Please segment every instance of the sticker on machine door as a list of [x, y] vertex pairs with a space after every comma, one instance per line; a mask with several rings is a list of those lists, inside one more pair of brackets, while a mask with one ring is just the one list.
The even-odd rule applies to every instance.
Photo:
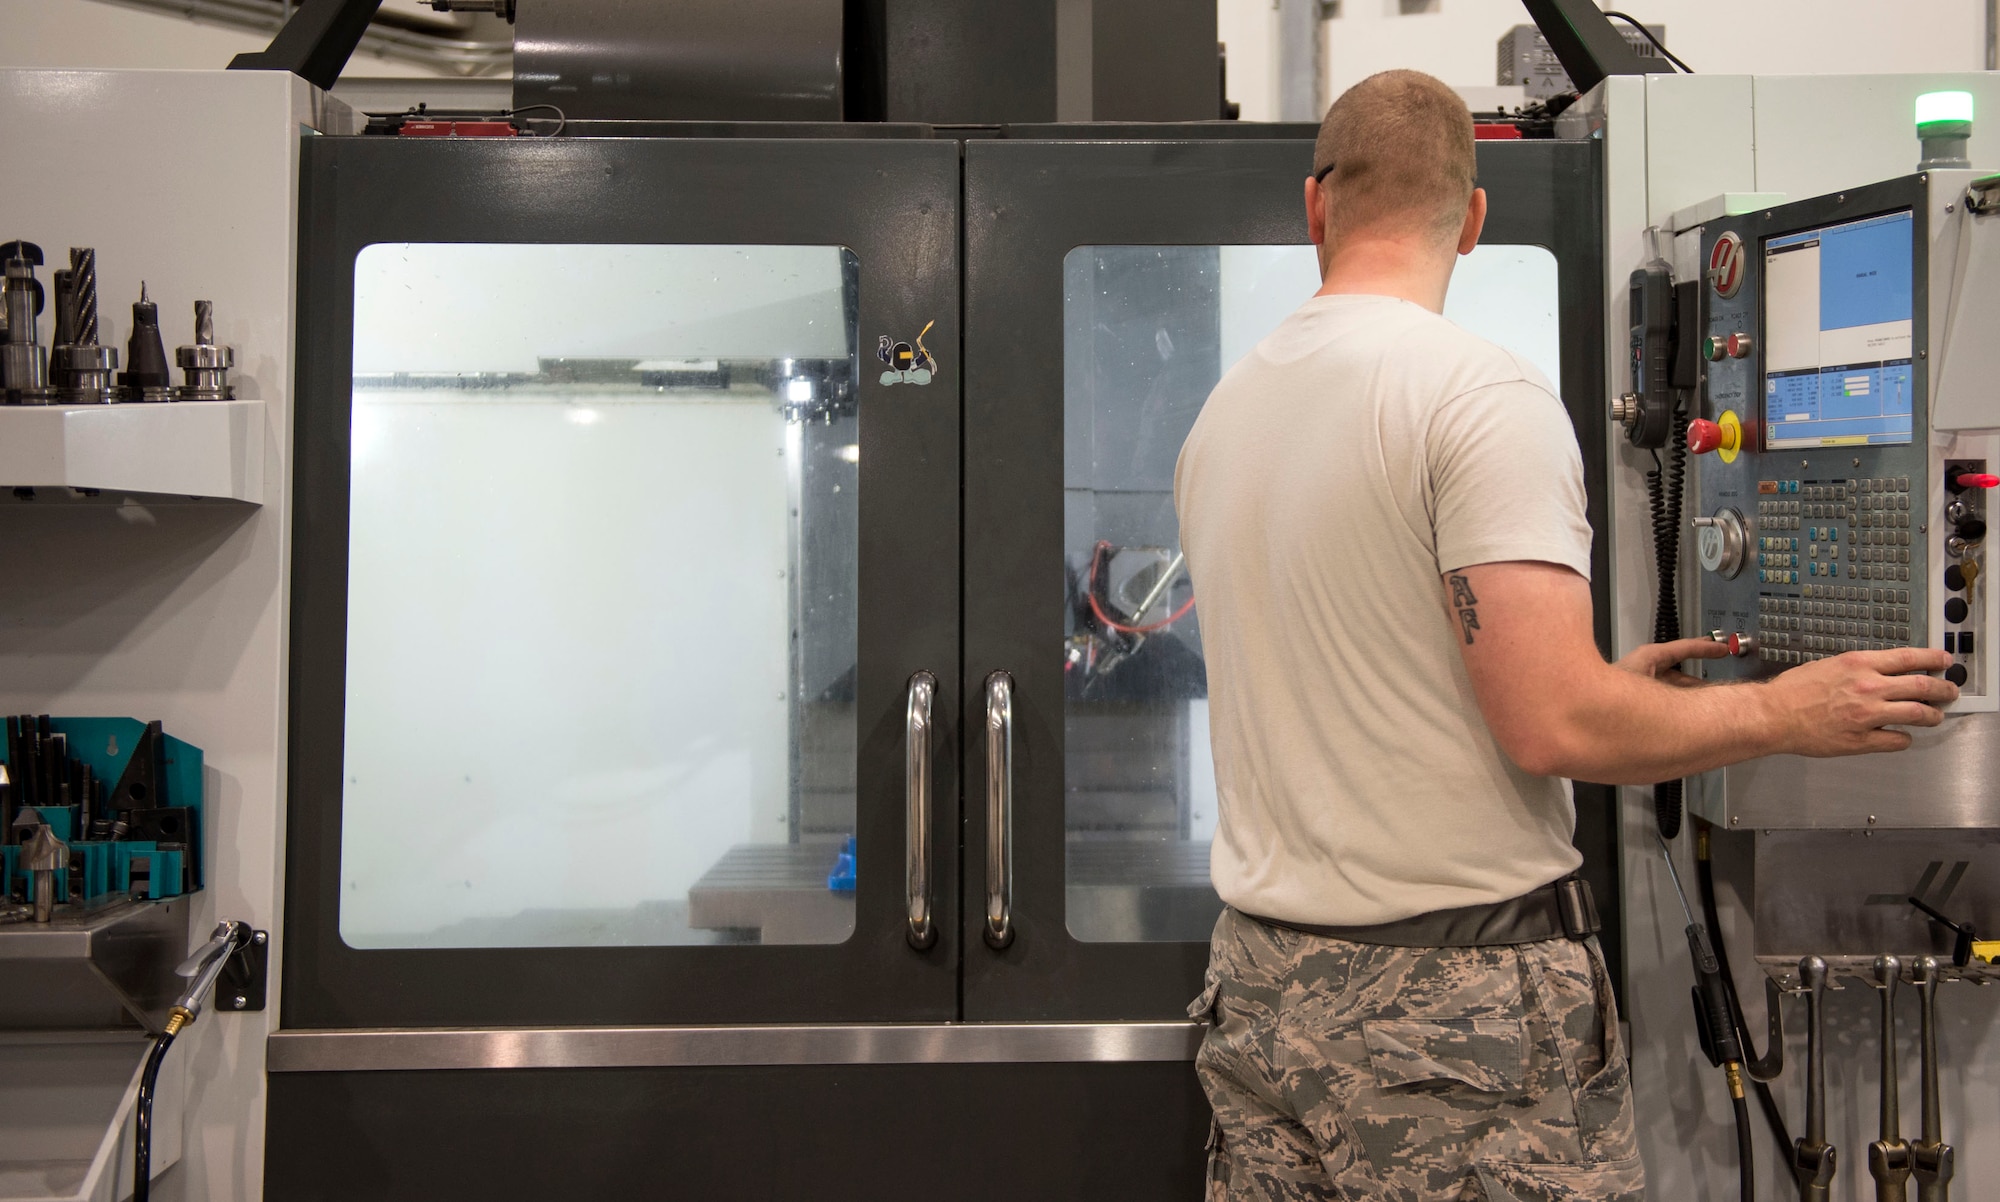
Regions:
[[893, 341], [889, 335], [880, 335], [878, 345], [878, 357], [890, 369], [883, 372], [880, 379], [883, 385], [892, 386], [901, 383], [917, 385], [929, 385], [937, 368], [935, 357], [924, 347], [923, 338], [935, 324], [934, 320], [925, 325], [913, 343]]

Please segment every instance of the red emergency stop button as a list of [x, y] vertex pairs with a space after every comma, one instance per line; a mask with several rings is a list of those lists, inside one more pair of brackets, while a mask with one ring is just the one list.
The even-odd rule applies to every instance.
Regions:
[[1713, 451], [1720, 451], [1724, 462], [1732, 462], [1744, 442], [1742, 425], [1732, 410], [1724, 413], [1718, 421], [1696, 419], [1690, 422], [1686, 434], [1687, 447], [1693, 454], [1703, 454]]
[[1955, 482], [1960, 489], [1989, 489], [2000, 486], [2000, 476], [1987, 473], [1965, 473], [1956, 477]]

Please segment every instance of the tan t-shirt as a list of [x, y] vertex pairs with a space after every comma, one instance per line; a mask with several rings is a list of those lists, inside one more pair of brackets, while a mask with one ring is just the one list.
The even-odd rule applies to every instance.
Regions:
[[1201, 619], [1221, 816], [1210, 863], [1215, 887], [1229, 905], [1266, 918], [1321, 925], [1370, 924], [1521, 895], [1577, 868], [1569, 782], [1520, 772], [1496, 743], [1472, 692], [1441, 575], [1477, 563], [1532, 560], [1563, 565], [1588, 578], [1591, 541], [1578, 443], [1567, 415], [1547, 381], [1526, 362], [1414, 304], [1382, 296], [1313, 297], [1222, 378], [1181, 451], [1175, 490], [1183, 543]]

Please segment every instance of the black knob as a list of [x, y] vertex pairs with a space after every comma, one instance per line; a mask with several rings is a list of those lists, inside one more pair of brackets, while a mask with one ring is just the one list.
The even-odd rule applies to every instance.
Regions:
[[1982, 539], [1987, 529], [1985, 519], [1977, 517], [1969, 517], [1956, 524], [1954, 531], [1958, 536], [1969, 542], [1976, 542]]
[[1946, 567], [1944, 574], [1944, 582], [1949, 591], [1962, 591], [1965, 587], [1965, 582], [1962, 570], [1957, 564]]
[[1955, 624], [1965, 622], [1969, 612], [1969, 607], [1966, 601], [1961, 598], [1954, 597], [1947, 600], [1944, 606], [1944, 615], [1948, 621]]
[[1965, 666], [1960, 664], [1953, 664], [1945, 670], [1945, 677], [1948, 681], [1956, 686], [1963, 686], [1967, 681], [1969, 674]]

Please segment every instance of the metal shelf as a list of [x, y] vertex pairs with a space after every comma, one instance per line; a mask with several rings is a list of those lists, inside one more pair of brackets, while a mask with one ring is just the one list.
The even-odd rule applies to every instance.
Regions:
[[0, 488], [73, 489], [84, 494], [139, 494], [262, 503], [264, 458], [264, 401], [236, 401], [62, 406], [0, 406]]
[[174, 971], [188, 949], [192, 899], [184, 896], [156, 901], [121, 900], [87, 907], [58, 906], [55, 919], [46, 925], [27, 922], [0, 925], [0, 978], [9, 986], [0, 995], [0, 1032], [114, 1029], [136, 1024], [157, 1033], [183, 984]]

